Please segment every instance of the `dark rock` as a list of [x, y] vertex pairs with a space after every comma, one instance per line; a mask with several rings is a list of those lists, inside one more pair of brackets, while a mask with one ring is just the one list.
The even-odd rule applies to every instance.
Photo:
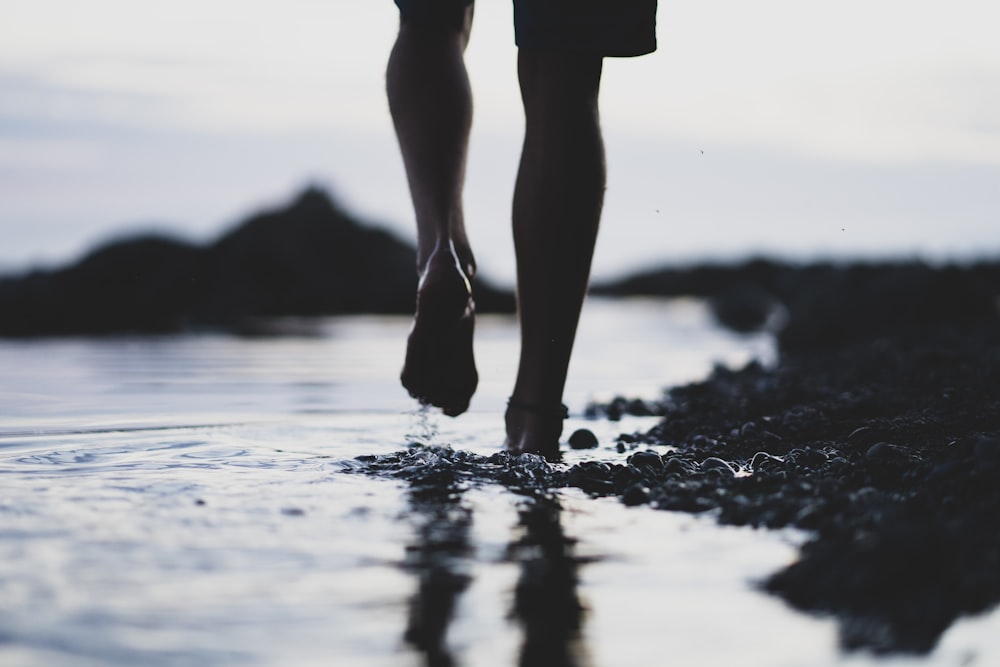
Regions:
[[635, 506], [648, 503], [650, 499], [649, 490], [645, 487], [639, 484], [633, 484], [626, 489], [622, 495], [622, 502], [628, 506]]
[[689, 475], [693, 470], [693, 466], [680, 458], [671, 456], [661, 460], [663, 461], [663, 469], [665, 473], [671, 473], [683, 475]]
[[771, 455], [766, 452], [756, 452], [753, 457], [750, 464], [750, 468], [754, 472], [779, 469], [784, 466], [782, 459]]
[[611, 468], [607, 463], [591, 462], [586, 462], [572, 466], [567, 477], [567, 485], [578, 488], [588, 493], [596, 495], [610, 495], [615, 493], [615, 484], [612, 478]]
[[735, 475], [737, 471], [727, 462], [717, 457], [709, 457], [702, 462], [700, 467], [702, 471], [717, 470], [730, 475]]
[[870, 462], [881, 464], [889, 464], [894, 465], [907, 464], [913, 462], [915, 458], [914, 454], [908, 448], [884, 442], [878, 442], [870, 447], [865, 454], [865, 458]]
[[1000, 463], [1000, 437], [994, 436], [981, 435], [976, 440], [974, 447], [974, 453], [977, 460], [986, 463]]
[[599, 443], [597, 437], [588, 429], [582, 428], [574, 431], [568, 438], [568, 443], [572, 449], [576, 450], [597, 448]]
[[628, 459], [629, 464], [641, 470], [646, 469], [654, 471], [658, 471], [663, 469], [664, 465], [660, 455], [653, 451], [647, 450], [634, 453]]
[[641, 478], [641, 474], [634, 467], [626, 465], [627, 466], [618, 466], [614, 469], [612, 477], [615, 488], [617, 493], [621, 493]]
[[796, 466], [811, 469], [815, 469], [825, 464], [828, 460], [828, 456], [821, 450], [810, 448], [796, 449], [789, 452], [785, 457], [786, 464], [791, 463]]

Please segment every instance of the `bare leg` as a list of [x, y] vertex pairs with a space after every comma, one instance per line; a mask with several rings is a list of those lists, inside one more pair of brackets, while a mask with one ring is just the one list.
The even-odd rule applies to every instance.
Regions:
[[455, 416], [465, 411], [478, 382], [472, 349], [474, 311], [470, 284], [476, 265], [465, 232], [462, 205], [462, 191], [472, 113], [471, 91], [462, 56], [471, 30], [472, 8], [468, 8], [463, 26], [452, 29], [402, 22], [387, 68], [387, 90], [390, 108], [402, 154], [417, 221], [418, 236], [417, 267], [419, 278], [416, 312], [400, 380], [412, 395], [423, 403], [440, 407], [448, 415]]
[[605, 162], [598, 110], [598, 93], [603, 60], [596, 55], [520, 50], [518, 68], [526, 119], [525, 138], [513, 202], [513, 227], [518, 270], [518, 303], [521, 333], [521, 350], [517, 380], [506, 416], [507, 448], [516, 452], [537, 452], [549, 458], [557, 458], [562, 425], [561, 400], [578, 321], [587, 286], [605, 188]]

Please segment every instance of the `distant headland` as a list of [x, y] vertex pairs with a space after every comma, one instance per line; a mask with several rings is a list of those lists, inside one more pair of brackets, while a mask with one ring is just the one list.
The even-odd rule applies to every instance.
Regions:
[[[0, 337], [165, 333], [206, 329], [245, 332], [261, 331], [261, 323], [278, 318], [357, 314], [412, 314], [417, 281], [415, 248], [386, 231], [362, 223], [318, 187], [307, 187], [283, 206], [253, 214], [209, 244], [197, 245], [162, 235], [129, 236], [103, 244], [68, 266], [0, 277]], [[1000, 292], [1000, 260], [961, 265], [933, 266], [917, 261], [816, 263], [804, 265], [757, 258], [738, 263], [671, 266], [592, 286], [590, 293], [610, 297], [649, 296], [671, 297], [692, 296], [707, 299], [720, 324], [736, 331], [773, 330], [784, 350], [840, 344], [943, 321], [969, 322], [996, 319]], [[478, 313], [513, 313], [515, 295], [477, 277], [475, 287]]]

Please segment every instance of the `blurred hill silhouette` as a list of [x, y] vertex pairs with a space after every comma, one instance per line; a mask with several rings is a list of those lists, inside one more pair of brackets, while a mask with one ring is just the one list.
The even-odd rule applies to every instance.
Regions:
[[[415, 248], [387, 232], [364, 225], [341, 208], [321, 189], [309, 186], [286, 206], [254, 214], [206, 247], [156, 235], [123, 238], [98, 247], [69, 267], [33, 271], [18, 276], [0, 277], [0, 336], [28, 336], [171, 332], [203, 328], [248, 332], [270, 331], [269, 318], [345, 314], [412, 314], [416, 302]], [[592, 286], [591, 293], [606, 296], [693, 296], [707, 299], [719, 323], [736, 331], [771, 330], [778, 334], [782, 352], [802, 351], [918, 330], [946, 323], [973, 324], [997, 321], [1000, 292], [1000, 261], [934, 267], [918, 261], [793, 264], [756, 258], [742, 263], [668, 267], [634, 274], [621, 280]], [[477, 312], [514, 312], [515, 296], [477, 278], [475, 286]]]
[[[206, 247], [156, 235], [122, 238], [97, 248], [70, 266], [0, 278], [0, 336], [76, 335], [133, 332], [171, 332], [195, 328], [254, 329], [254, 322], [273, 317], [369, 313], [412, 314], [417, 283], [415, 249], [387, 232], [364, 226], [317, 188], [310, 186], [284, 207], [255, 214]], [[477, 279], [475, 288], [478, 312], [514, 312], [514, 296]]]
[[852, 262], [822, 262], [800, 265], [756, 258], [742, 263], [670, 267], [638, 273], [619, 281], [592, 286], [591, 293], [606, 296], [692, 296], [706, 298], [718, 322], [733, 330], [745, 332], [767, 328], [777, 333], [782, 352], [803, 351], [918, 332], [943, 325], [974, 325], [1000, 320], [1000, 262], [990, 261], [937, 267], [918, 261]]

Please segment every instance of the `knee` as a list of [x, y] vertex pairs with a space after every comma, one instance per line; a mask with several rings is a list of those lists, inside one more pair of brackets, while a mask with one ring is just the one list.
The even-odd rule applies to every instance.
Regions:
[[528, 112], [534, 107], [546, 108], [596, 106], [602, 70], [603, 60], [601, 56], [584, 52], [559, 51], [521, 48], [518, 52], [518, 74], [523, 101]]
[[470, 3], [462, 9], [446, 11], [442, 9], [431, 11], [426, 9], [418, 11], [401, 12], [398, 41], [409, 41], [436, 44], [457, 42], [463, 50], [467, 46], [471, 32], [473, 12], [473, 5]]

